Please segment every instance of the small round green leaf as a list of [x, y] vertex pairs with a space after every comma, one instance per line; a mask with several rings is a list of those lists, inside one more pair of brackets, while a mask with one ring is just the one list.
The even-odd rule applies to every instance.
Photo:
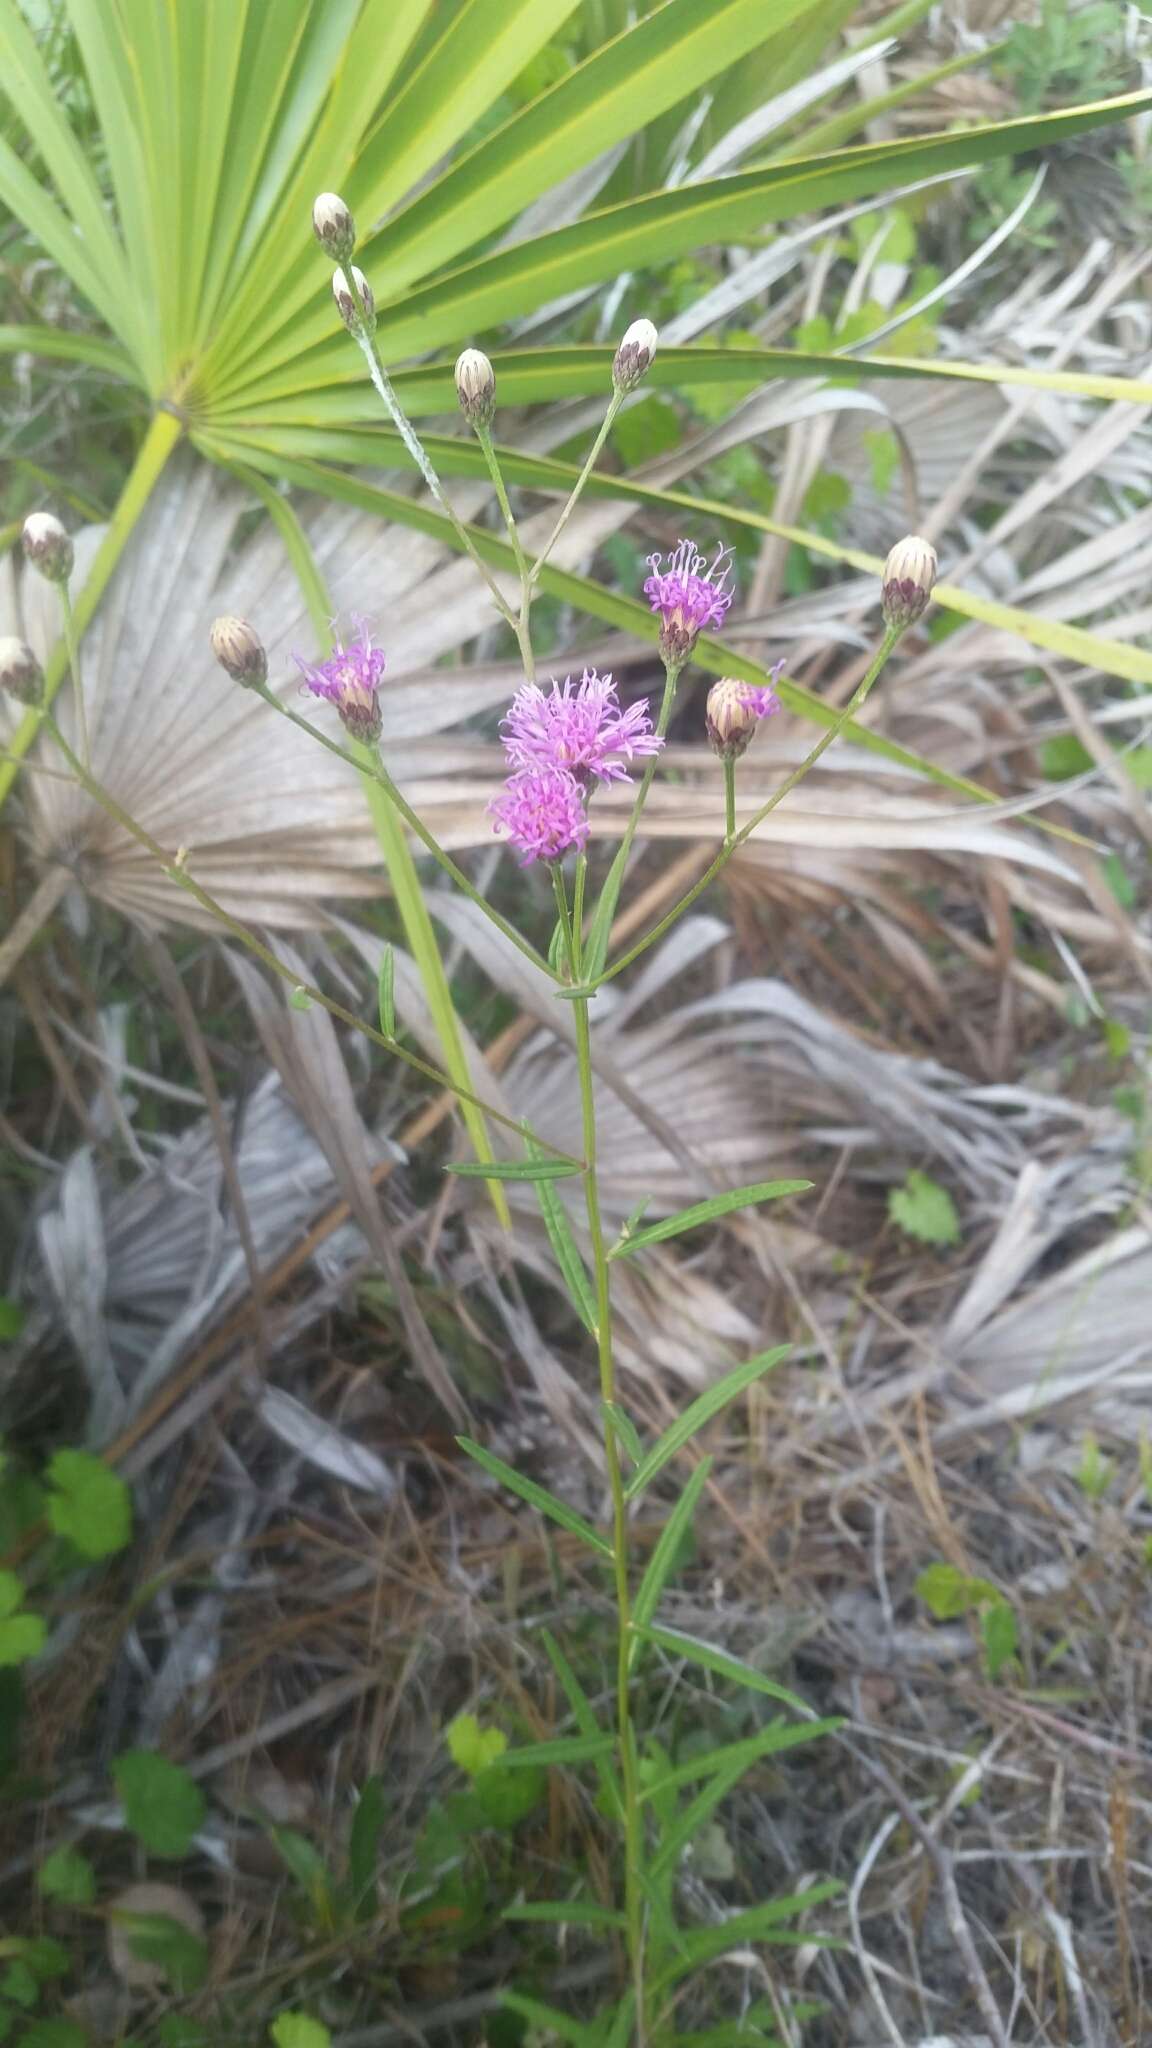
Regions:
[[162, 1756], [152, 1752], [137, 1750], [125, 1752], [113, 1762], [113, 1774], [130, 1830], [158, 1857], [177, 1858], [186, 1854], [205, 1815], [205, 1799], [198, 1785], [185, 1771]]

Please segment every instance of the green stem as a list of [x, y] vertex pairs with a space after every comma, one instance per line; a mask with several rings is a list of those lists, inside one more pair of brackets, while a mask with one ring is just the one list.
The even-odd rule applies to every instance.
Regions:
[[81, 744], [80, 749], [85, 766], [91, 766], [91, 756], [87, 718], [80, 667], [78, 642], [74, 614], [67, 582], [59, 584], [64, 637], [76, 709], [77, 726]]
[[534, 587], [555, 546], [565, 529], [580, 497], [613, 424], [622, 403], [622, 394], [614, 390], [604, 419], [577, 480], [544, 547], [530, 572], [530, 583]]
[[[643, 1892], [641, 1882], [643, 1836], [639, 1778], [631, 1706], [630, 1669], [632, 1645], [629, 1528], [619, 1449], [609, 1417], [617, 1398], [608, 1258], [599, 1204], [597, 1138], [588, 996], [575, 1000], [576, 1051], [581, 1101], [584, 1197], [592, 1258], [604, 1454], [612, 1503], [614, 1584], [617, 1625], [616, 1716], [624, 1828], [626, 1937], [635, 2004], [637, 2048], [644, 2048], [646, 2038]], [[562, 873], [558, 863], [552, 867], [554, 889], [573, 981], [580, 980], [581, 936], [570, 915]]]
[[363, 354], [374, 387], [429, 490], [449, 520], [458, 538], [485, 582], [502, 616], [515, 629], [515, 616], [474, 544], [467, 528], [458, 517], [422, 444], [403, 410], [392, 386], [375, 341], [373, 324], [367, 320], [363, 301], [349, 261], [343, 273], [357, 312], [357, 323], [353, 335]]
[[[46, 710], [38, 707], [36, 714], [82, 787], [128, 835], [155, 857], [170, 881], [187, 892], [206, 912], [283, 981], [321, 1006], [337, 1019], [370, 1039], [417, 1073], [523, 1138], [526, 1132], [523, 1121], [511, 1117], [463, 1087], [449, 1075], [366, 1022], [312, 984], [300, 981], [298, 975], [220, 904], [180, 864], [179, 854], [174, 858], [150, 835], [86, 769]], [[544, 1139], [528, 1133], [547, 1152], [577, 1166], [582, 1163]]]
[[735, 791], [735, 757], [726, 755], [723, 760], [723, 767], [725, 794], [725, 849], [730, 848], [735, 838], [736, 830]]
[[534, 966], [556, 979], [548, 962], [478, 891], [409, 804], [377, 755], [372, 755], [370, 761], [363, 761], [286, 704], [266, 685], [257, 692], [272, 708], [336, 756], [379, 785], [413, 833], [442, 870], [488, 919]]
[[509, 500], [488, 426], [478, 425], [475, 429], [495, 489], [507, 532], [513, 549], [521, 586], [520, 611], [514, 622], [525, 678], [530, 683], [536, 680], [535, 659], [530, 634], [530, 614], [533, 591], [532, 576]]
[[735, 852], [806, 775], [855, 715], [887, 661], [903, 629], [891, 626], [886, 629], [879, 649], [864, 677], [844, 708], [805, 757], [747, 823], [727, 841], [705, 871], [681, 901], [644, 937], [588, 984], [590, 993], [628, 967], [662, 937], [698, 899], [722, 870]]
[[[75, 628], [81, 636], [92, 617], [126, 543], [145, 508], [159, 476], [184, 431], [180, 420], [172, 413], [158, 410], [154, 415], [76, 604]], [[39, 709], [31, 707], [10, 739], [7, 759], [0, 769], [0, 808], [5, 800], [18, 771], [18, 766], [39, 730]], [[46, 669], [44, 704], [50, 706], [67, 670], [67, 649], [62, 644], [54, 651]]]

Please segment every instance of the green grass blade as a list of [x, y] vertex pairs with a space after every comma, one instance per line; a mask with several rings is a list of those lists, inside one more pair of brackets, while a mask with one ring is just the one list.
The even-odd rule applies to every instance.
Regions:
[[486, 1471], [539, 1511], [582, 1539], [588, 1546], [607, 1559], [613, 1556], [612, 1545], [578, 1514], [546, 1489], [520, 1473], [470, 1438], [461, 1436], [456, 1439], [461, 1448]]
[[500, 1755], [499, 1768], [540, 1766], [544, 1767], [598, 1760], [612, 1753], [615, 1741], [613, 1734], [599, 1732], [591, 1736], [585, 1734], [548, 1740], [507, 1750]]
[[633, 1255], [637, 1251], [699, 1226], [720, 1216], [773, 1200], [786, 1198], [810, 1190], [813, 1184], [808, 1181], [778, 1181], [752, 1184], [722, 1193], [677, 1212], [645, 1228], [622, 1237], [608, 1252], [609, 1259]]
[[508, 1921], [581, 1926], [601, 1930], [622, 1930], [626, 1924], [623, 1913], [591, 1902], [569, 1901], [543, 1901], [539, 1902], [526, 1902], [503, 1909], [502, 1918]]
[[642, 1491], [656, 1474], [707, 1422], [740, 1393], [771, 1370], [788, 1356], [792, 1346], [782, 1345], [758, 1355], [736, 1367], [695, 1399], [663, 1434], [646, 1456], [625, 1486], [626, 1497], [633, 1498]]
[[663, 1527], [636, 1594], [631, 1619], [634, 1640], [630, 1646], [630, 1663], [635, 1665], [640, 1641], [647, 1638], [649, 1627], [667, 1581], [676, 1564], [684, 1540], [690, 1530], [698, 1501], [711, 1470], [712, 1460], [705, 1456], [694, 1470]]
[[601, 2048], [601, 2037], [593, 2026], [578, 2021], [566, 2014], [536, 2000], [508, 1990], [502, 1990], [500, 1995], [501, 2007], [525, 2018], [533, 2028], [541, 2030], [545, 2037], [554, 2034], [562, 2041], [572, 2044], [572, 2048]]
[[781, 1701], [800, 1713], [808, 1712], [803, 1702], [785, 1688], [768, 1679], [754, 1667], [710, 1645], [680, 1631], [654, 1626], [638, 1627], [637, 1631], [643, 1639], [655, 1643], [670, 1653], [720, 1676]]
[[445, 1171], [462, 1178], [478, 1178], [490, 1181], [521, 1181], [544, 1182], [580, 1174], [585, 1169], [578, 1163], [550, 1157], [541, 1156], [525, 1162], [492, 1161], [452, 1162], [445, 1165]]
[[378, 1014], [381, 1033], [386, 1037], [396, 1038], [396, 1017], [394, 988], [395, 972], [395, 958], [394, 949], [389, 943], [382, 948], [378, 978]]

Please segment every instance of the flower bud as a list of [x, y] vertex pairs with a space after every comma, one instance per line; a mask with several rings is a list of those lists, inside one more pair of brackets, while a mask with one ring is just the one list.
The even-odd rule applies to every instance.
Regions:
[[65, 528], [55, 516], [46, 512], [36, 512], [29, 515], [24, 523], [22, 534], [23, 549], [26, 560], [50, 582], [64, 584], [70, 577], [74, 559], [73, 544]]
[[[332, 282], [333, 293], [344, 324], [354, 335], [360, 331], [360, 316], [344, 269], [336, 268]], [[360, 269], [353, 265], [351, 269], [351, 275], [363, 303], [366, 320], [366, 330], [370, 334], [375, 330], [375, 302], [370, 286]]]
[[487, 427], [492, 420], [494, 409], [495, 379], [492, 365], [486, 354], [476, 348], [468, 348], [458, 357], [455, 368], [455, 379], [459, 403], [466, 420], [474, 427]]
[[[745, 752], [760, 720], [779, 710], [779, 701], [772, 685], [754, 685], [737, 678], [723, 677], [711, 686], [706, 703], [706, 727], [710, 744], [721, 759], [735, 760]], [[785, 665], [780, 660], [769, 672], [773, 683]]]
[[41, 700], [44, 679], [40, 663], [30, 647], [19, 638], [6, 636], [0, 639], [0, 687], [25, 705], [37, 705]]
[[658, 341], [657, 329], [650, 320], [641, 317], [627, 328], [614, 358], [612, 376], [615, 389], [621, 395], [632, 390], [640, 383], [655, 357]]
[[937, 555], [930, 542], [917, 536], [908, 536], [896, 544], [889, 553], [883, 574], [882, 593], [882, 613], [887, 625], [902, 629], [917, 621], [928, 607], [937, 575]]
[[312, 216], [313, 231], [322, 248], [336, 262], [344, 263], [351, 257], [356, 242], [356, 231], [353, 216], [344, 201], [336, 193], [321, 193], [315, 201]]
[[231, 678], [245, 686], [259, 688], [266, 681], [268, 669], [265, 649], [253, 627], [243, 619], [231, 616], [221, 616], [216, 619], [211, 629], [210, 638], [213, 655]]

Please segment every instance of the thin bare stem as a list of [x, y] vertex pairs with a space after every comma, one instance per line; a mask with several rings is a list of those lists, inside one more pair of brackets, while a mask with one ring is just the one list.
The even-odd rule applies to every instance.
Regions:
[[514, 623], [526, 680], [531, 683], [536, 679], [535, 659], [530, 634], [530, 615], [533, 592], [532, 572], [524, 552], [517, 524], [513, 514], [489, 428], [479, 423], [475, 429], [497, 496], [501, 511], [514, 553], [520, 581], [521, 593], [519, 613]]
[[730, 848], [736, 836], [735, 785], [735, 756], [726, 755], [723, 760], [724, 785], [725, 789], [725, 849]]
[[534, 587], [556, 544], [565, 530], [613, 424], [622, 403], [622, 394], [614, 390], [604, 419], [570, 495], [552, 531], [530, 573], [530, 582]]
[[488, 588], [502, 617], [515, 629], [515, 615], [476, 548], [466, 527], [457, 515], [423, 446], [396, 396], [375, 341], [373, 324], [368, 318], [352, 265], [348, 263], [342, 271], [358, 315], [356, 325], [351, 331], [364, 356], [372, 384], [432, 495], [450, 521], [457, 536]]

